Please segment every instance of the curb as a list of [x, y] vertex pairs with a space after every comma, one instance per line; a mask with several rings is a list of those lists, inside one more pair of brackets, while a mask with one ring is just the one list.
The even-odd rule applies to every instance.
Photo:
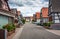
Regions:
[[19, 29], [15, 35], [12, 39], [19, 39], [20, 36], [24, 26], [23, 26], [20, 28]]
[[60, 30], [50, 30], [46, 29], [47, 31], [59, 36], [60, 36]]

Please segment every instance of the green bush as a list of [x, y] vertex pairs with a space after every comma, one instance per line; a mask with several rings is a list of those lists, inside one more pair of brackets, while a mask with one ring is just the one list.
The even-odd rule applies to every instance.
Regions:
[[34, 20], [31, 21], [34, 22]]
[[37, 23], [37, 25], [42, 25], [39, 23]]
[[16, 26], [13, 24], [12, 23], [13, 29], [16, 29]]
[[17, 27], [13, 24], [6, 24], [8, 25], [4, 25], [3, 28], [3, 29], [7, 29], [8, 32], [13, 30]]
[[46, 26], [50, 27], [51, 24], [53, 24], [53, 22], [49, 22], [47, 23], [43, 23], [44, 26]]
[[22, 23], [25, 24], [25, 19], [22, 19]]
[[43, 26], [47, 26], [47, 23], [43, 23]]
[[48, 25], [46, 26], [49, 26], [54, 23], [52, 22], [48, 22]]

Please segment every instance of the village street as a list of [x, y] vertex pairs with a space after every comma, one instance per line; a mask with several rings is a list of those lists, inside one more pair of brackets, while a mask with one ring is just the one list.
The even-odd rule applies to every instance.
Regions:
[[44, 28], [42, 26], [38, 26], [34, 24], [28, 23], [27, 22], [24, 26], [24, 27], [19, 38], [20, 39], [60, 39], [60, 36], [54, 34], [48, 31]]
[[60, 0], [0, 0], [0, 39], [60, 39]]

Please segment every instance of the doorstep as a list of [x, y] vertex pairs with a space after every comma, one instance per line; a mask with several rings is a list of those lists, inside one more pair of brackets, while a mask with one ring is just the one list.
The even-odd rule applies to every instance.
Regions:
[[8, 38], [6, 39], [18, 39], [20, 34], [21, 34], [22, 31], [24, 26], [19, 27], [21, 28], [16, 28], [15, 34], [14, 32], [11, 36], [6, 37]]
[[53, 29], [49, 30], [51, 29], [45, 29], [48, 31], [52, 33], [60, 36], [60, 30], [51, 30]]

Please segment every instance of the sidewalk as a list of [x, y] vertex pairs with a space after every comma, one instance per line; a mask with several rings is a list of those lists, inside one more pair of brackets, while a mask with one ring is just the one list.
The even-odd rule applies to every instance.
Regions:
[[22, 28], [16, 28], [16, 32], [12, 34], [12, 35], [7, 38], [8, 39], [19, 39], [19, 37], [22, 31], [24, 26], [20, 27]]
[[60, 30], [51, 30], [45, 29], [48, 31], [55, 34], [60, 36]]

